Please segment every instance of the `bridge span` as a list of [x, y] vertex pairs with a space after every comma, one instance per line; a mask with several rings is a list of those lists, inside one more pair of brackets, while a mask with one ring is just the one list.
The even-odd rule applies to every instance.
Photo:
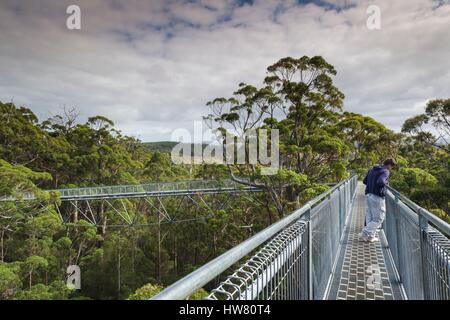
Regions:
[[[214, 216], [214, 212], [226, 207], [238, 197], [246, 197], [248, 193], [261, 192], [262, 189], [238, 183], [229, 179], [223, 180], [188, 180], [168, 182], [155, 182], [144, 184], [87, 187], [79, 188], [69, 188], [43, 191], [57, 195], [60, 202], [55, 200], [54, 205], [62, 223], [72, 223], [81, 218], [98, 227], [105, 227], [106, 217], [117, 221], [113, 224], [108, 226], [121, 227], [140, 226], [164, 223], [174, 223], [195, 221]], [[10, 196], [0, 197], [0, 205], [10, 202], [32, 206], [40, 203], [41, 199], [31, 192], [21, 194], [16, 197]], [[139, 206], [140, 210], [153, 214], [157, 219], [152, 222], [141, 224], [137, 222], [138, 215], [130, 214], [126, 199], [135, 199], [134, 203]], [[197, 211], [205, 213], [199, 218], [193, 211], [191, 218], [179, 219], [175, 218], [181, 210], [182, 205], [194, 205]], [[172, 201], [175, 196], [176, 208], [168, 208], [163, 200]], [[97, 214], [108, 210], [108, 214]], [[212, 196], [216, 200], [209, 203]]]
[[380, 232], [380, 242], [370, 243], [359, 241], [357, 234], [364, 224], [364, 186], [353, 176], [312, 200], [299, 209], [191, 273], [156, 295], [151, 299], [188, 299], [197, 289], [206, 288], [210, 293], [207, 299], [218, 300], [297, 300], [328, 299], [347, 300], [360, 299], [375, 300], [380, 299], [391, 300], [414, 299], [450, 300], [450, 225], [414, 203], [393, 189], [389, 189], [386, 198], [386, 219]]
[[[235, 193], [244, 192], [258, 192], [263, 191], [259, 188], [250, 186], [246, 186], [228, 179], [226, 180], [187, 180], [168, 182], [156, 182], [145, 184], [102, 186], [75, 188], [68, 188], [49, 190], [44, 191], [56, 193], [62, 201], [74, 201], [78, 200], [82, 201], [110, 199], [140, 198], [172, 196], [181, 196], [199, 194]], [[23, 193], [20, 198], [14, 197], [0, 197], [0, 201], [29, 201], [37, 199], [33, 193]]]

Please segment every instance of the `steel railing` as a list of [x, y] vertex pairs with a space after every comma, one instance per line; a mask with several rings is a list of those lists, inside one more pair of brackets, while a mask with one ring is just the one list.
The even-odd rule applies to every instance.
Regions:
[[[325, 295], [330, 282], [339, 247], [339, 242], [342, 236], [345, 223], [356, 191], [357, 177], [353, 176], [331, 188], [326, 192], [318, 196], [299, 209], [191, 273], [156, 295], [151, 299], [186, 299], [196, 291], [217, 278], [222, 279], [221, 284], [210, 292], [209, 299], [322, 299]], [[229, 268], [241, 264], [233, 273]]]
[[285, 229], [246, 262], [236, 271], [222, 282], [218, 288], [214, 289], [208, 298], [220, 300], [224, 299], [231, 300], [264, 300], [307, 299], [309, 294], [307, 285], [301, 285], [308, 283], [308, 245], [309, 241], [308, 236], [308, 223], [301, 219]]
[[450, 300], [450, 225], [408, 199], [393, 188], [389, 188], [386, 198], [386, 217], [383, 227], [395, 266], [408, 299], [445, 300]]

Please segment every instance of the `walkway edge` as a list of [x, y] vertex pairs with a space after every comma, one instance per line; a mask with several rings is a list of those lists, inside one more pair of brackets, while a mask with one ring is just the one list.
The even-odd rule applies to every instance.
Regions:
[[331, 292], [333, 282], [335, 281], [336, 271], [339, 265], [339, 261], [344, 258], [345, 254], [346, 244], [345, 247], [343, 241], [349, 237], [348, 226], [349, 228], [352, 217], [352, 215], [354, 208], [354, 203], [356, 196], [357, 192], [355, 192], [350, 203], [351, 206], [349, 211], [346, 216], [342, 235], [339, 241], [339, 247], [335, 259], [328, 283], [322, 300], [329, 300], [329, 296]]

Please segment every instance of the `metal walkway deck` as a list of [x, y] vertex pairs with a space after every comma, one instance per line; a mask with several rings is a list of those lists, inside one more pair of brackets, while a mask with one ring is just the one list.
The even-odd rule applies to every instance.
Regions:
[[364, 226], [365, 214], [365, 209], [364, 186], [359, 182], [357, 189], [355, 199], [352, 206], [352, 210], [345, 228], [344, 238], [341, 244], [341, 250], [335, 274], [334, 274], [328, 299], [335, 300], [402, 300], [403, 298], [401, 286], [392, 266], [387, 244], [383, 232], [380, 233], [381, 242], [369, 243], [363, 242], [358, 239], [358, 234]]

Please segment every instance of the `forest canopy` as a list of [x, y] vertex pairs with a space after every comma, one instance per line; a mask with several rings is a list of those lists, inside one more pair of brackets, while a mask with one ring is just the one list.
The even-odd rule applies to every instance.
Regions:
[[[151, 144], [145, 144], [135, 138], [123, 135], [107, 117], [98, 115], [81, 122], [75, 109], [67, 109], [61, 114], [42, 121], [28, 108], [0, 102], [0, 196], [20, 198], [24, 193], [33, 193], [37, 198], [28, 202], [5, 202], [1, 204], [0, 221], [0, 299], [146, 299], [191, 271], [277, 220], [328, 188], [328, 184], [343, 180], [353, 172], [363, 176], [369, 168], [387, 158], [395, 158], [399, 165], [390, 178], [391, 185], [443, 219], [450, 221], [449, 200], [450, 175], [449, 122], [450, 99], [430, 99], [423, 114], [405, 120], [401, 133], [395, 132], [368, 116], [345, 111], [345, 95], [333, 84], [337, 70], [320, 56], [310, 57], [305, 56], [298, 58], [286, 57], [269, 66], [261, 85], [241, 83], [229, 97], [212, 97], [205, 109], [205, 119], [211, 128], [239, 135], [249, 129], [280, 130], [280, 168], [274, 176], [261, 175], [261, 165], [217, 165], [211, 164], [173, 165], [168, 152], [171, 143]], [[206, 196], [205, 203], [168, 199], [144, 208], [139, 200], [128, 199], [116, 207], [95, 201], [89, 205], [90, 219], [73, 212], [73, 207], [61, 205], [58, 194], [45, 192], [49, 189], [188, 180], [193, 179], [231, 179], [263, 188], [265, 193], [236, 198], [231, 204], [225, 196]], [[83, 272], [81, 290], [70, 290], [65, 286], [66, 267], [78, 264]], [[117, 213], [130, 217], [134, 224], [122, 225]], [[168, 218], [161, 224], [163, 212], [176, 216], [177, 222]], [[58, 207], [70, 217], [63, 222]], [[206, 295], [203, 291], [196, 294], [197, 299]]]

